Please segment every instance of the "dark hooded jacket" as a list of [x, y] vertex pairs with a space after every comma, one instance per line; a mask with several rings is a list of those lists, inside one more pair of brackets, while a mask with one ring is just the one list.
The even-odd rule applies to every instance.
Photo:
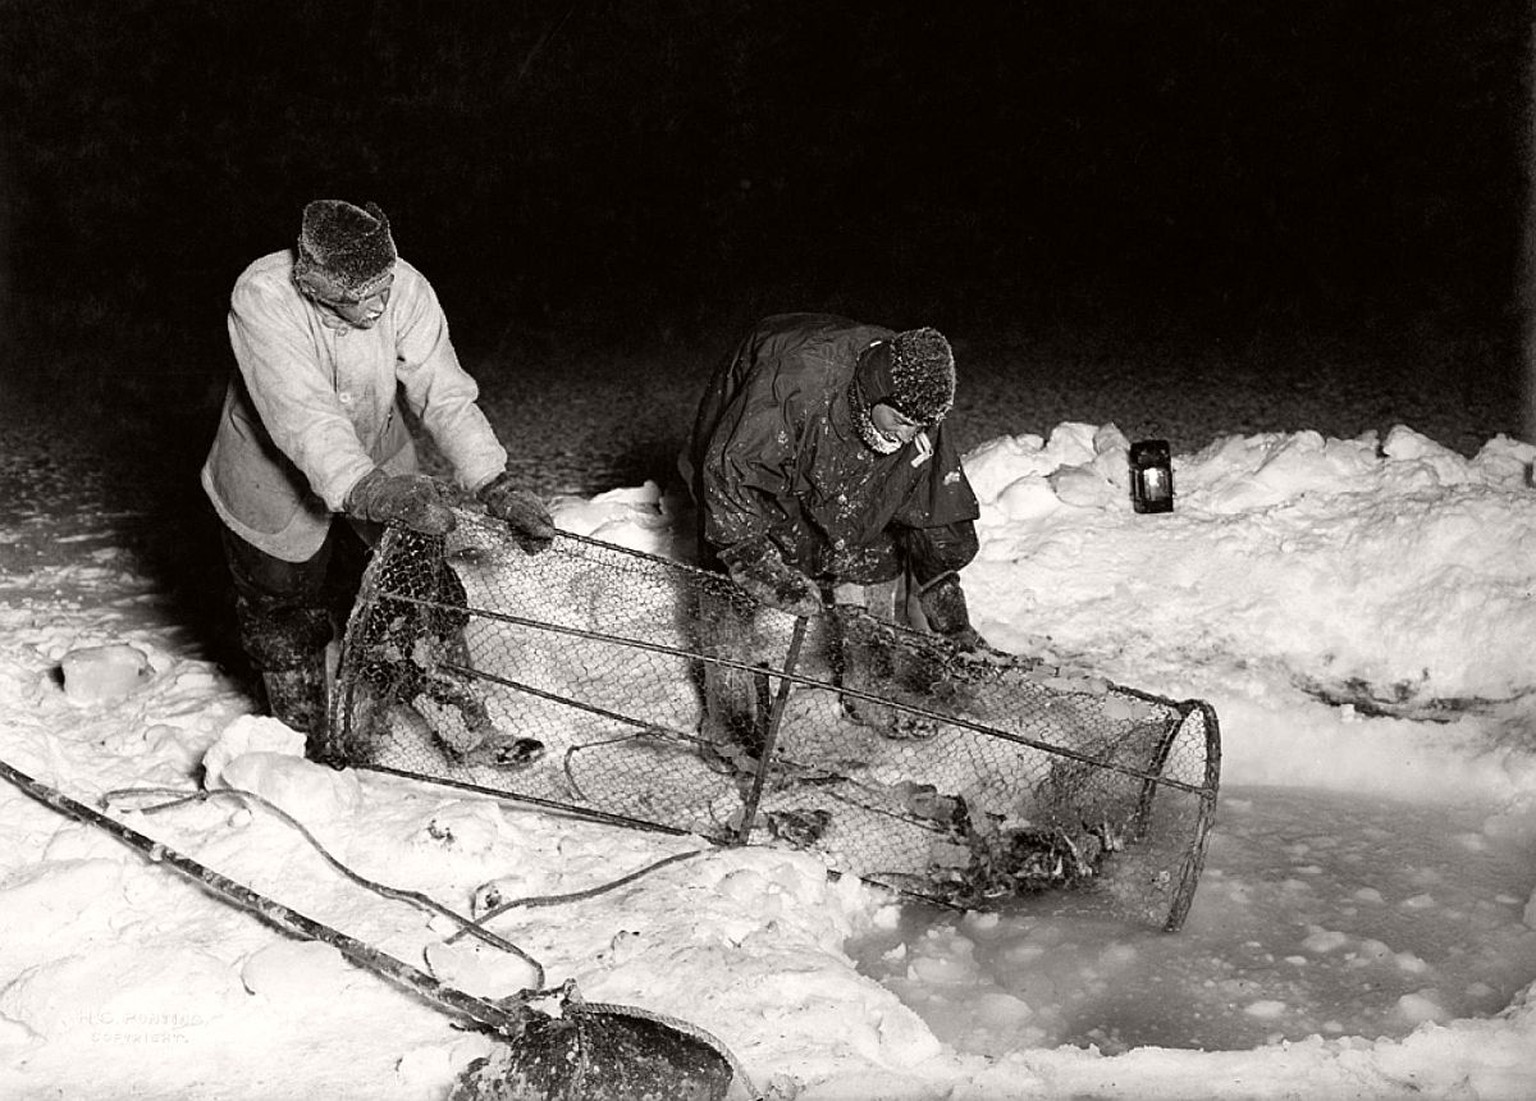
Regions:
[[714, 375], [701, 402], [683, 468], [699, 504], [704, 558], [748, 539], [766, 534], [792, 566], [821, 581], [869, 584], [894, 579], [909, 567], [920, 584], [967, 564], [978, 550], [974, 524], [980, 510], [942, 423], [925, 429], [933, 455], [913, 466], [918, 449], [911, 443], [886, 456], [877, 453], [860, 438], [848, 393], [860, 353], [873, 342], [893, 338], [894, 331], [827, 314], [787, 314], [761, 320]]

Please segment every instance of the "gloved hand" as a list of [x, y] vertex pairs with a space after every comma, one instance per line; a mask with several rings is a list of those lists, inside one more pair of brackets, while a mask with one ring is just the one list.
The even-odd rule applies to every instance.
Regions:
[[450, 506], [456, 495], [451, 488], [426, 475], [416, 474], [391, 475], [380, 468], [374, 468], [357, 482], [345, 497], [344, 509], [347, 514], [364, 520], [406, 528], [426, 535], [443, 536], [452, 531], [457, 523]]
[[919, 594], [919, 603], [932, 631], [945, 638], [963, 654], [998, 654], [971, 625], [965, 598], [957, 573], [950, 571], [931, 581]]
[[766, 536], [758, 536], [743, 541], [720, 552], [720, 557], [733, 581], [755, 600], [798, 616], [815, 615], [823, 609], [819, 588], [804, 574], [785, 563], [779, 550]]
[[557, 534], [549, 512], [543, 503], [531, 492], [513, 486], [510, 473], [503, 472], [482, 487], [476, 494], [490, 515], [507, 523], [513, 537], [524, 552], [531, 555], [547, 549]]

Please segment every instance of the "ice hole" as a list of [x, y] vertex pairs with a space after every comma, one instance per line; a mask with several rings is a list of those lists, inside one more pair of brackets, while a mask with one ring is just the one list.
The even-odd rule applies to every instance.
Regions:
[[1201, 882], [1183, 931], [1172, 935], [1106, 918], [1066, 892], [1036, 896], [989, 915], [908, 905], [898, 928], [850, 946], [861, 970], [899, 995], [945, 1041], [960, 1051], [995, 1056], [1040, 1047], [1095, 1045], [1107, 1055], [1142, 1046], [1239, 1051], [1311, 1035], [1401, 1038], [1425, 1021], [1492, 1016], [1536, 977], [1536, 933], [1523, 919], [1536, 879], [1536, 841], [1484, 829], [1493, 807], [1429, 805], [1351, 794], [1279, 787], [1224, 787]]

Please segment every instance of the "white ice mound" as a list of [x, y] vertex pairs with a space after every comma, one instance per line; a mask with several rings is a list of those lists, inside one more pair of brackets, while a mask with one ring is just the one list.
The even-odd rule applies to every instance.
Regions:
[[559, 529], [644, 552], [666, 556], [674, 553], [674, 518], [670, 514], [670, 503], [655, 482], [647, 480], [642, 486], [610, 490], [587, 500], [575, 497], [559, 497], [551, 505], [552, 518]]
[[72, 702], [89, 704], [121, 699], [139, 690], [153, 677], [154, 671], [145, 652], [124, 642], [73, 648], [60, 661], [65, 694]]
[[303, 757], [304, 736], [274, 718], [246, 715], [235, 719], [203, 756], [204, 784], [208, 789], [233, 788], [257, 794], [299, 821], [309, 824], [352, 814], [361, 802], [361, 789], [354, 773], [310, 762]]

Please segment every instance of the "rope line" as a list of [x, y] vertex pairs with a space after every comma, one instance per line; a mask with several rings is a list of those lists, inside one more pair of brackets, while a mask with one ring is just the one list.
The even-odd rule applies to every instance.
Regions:
[[410, 904], [454, 921], [460, 928], [459, 933], [467, 933], [500, 950], [512, 954], [531, 966], [536, 972], [535, 987], [542, 987], [546, 980], [544, 966], [521, 948], [421, 892], [390, 886], [361, 875], [332, 854], [304, 824], [261, 795], [244, 789], [230, 787], [189, 793], [179, 789], [157, 788], [131, 788], [108, 791], [100, 798], [104, 808], [113, 801], [131, 798], [173, 796], [170, 801], [143, 808], [141, 813], [156, 813], [194, 802], [202, 803], [216, 797], [229, 796], [250, 800], [276, 816], [298, 832], [331, 867], [356, 884], [385, 898]]
[[[593, 898], [639, 879], [668, 865], [701, 855], [712, 850], [700, 849], [671, 855], [617, 879], [591, 888], [559, 895], [536, 895], [505, 902], [482, 914], [474, 923], [476, 927], [513, 909], [521, 907], [538, 908]], [[462, 929], [446, 938], [448, 944], [470, 930]], [[477, 895], [491, 885], [489, 881], [476, 890]]]
[[[421, 892], [391, 886], [361, 875], [332, 854], [307, 826], [282, 808], [255, 792], [235, 787], [190, 791], [174, 788], [148, 787], [111, 789], [98, 799], [104, 810], [115, 801], [156, 797], [166, 801], [139, 808], [139, 814], [154, 814], [219, 797], [232, 797], [250, 801], [271, 813], [298, 832], [332, 868], [357, 885], [385, 898], [408, 903], [448, 918], [461, 927], [443, 941], [450, 945], [466, 934], [520, 958], [534, 968], [537, 978], [533, 988], [513, 997], [524, 1004], [539, 995], [554, 992], [544, 990], [546, 975], [543, 965], [518, 946], [484, 927], [483, 923], [519, 907], [541, 908], [593, 898], [638, 880], [662, 868], [707, 853], [709, 848], [673, 854], [617, 879], [584, 890], [558, 895], [531, 896], [503, 903], [474, 920], [461, 915]], [[634, 1006], [611, 1003], [586, 1002], [575, 995], [573, 981], [562, 987], [573, 1009], [580, 1013], [605, 1013], [647, 1020], [686, 1034], [715, 1050], [730, 1066], [737, 1081], [755, 1101], [760, 1098], [743, 1064], [729, 1046], [704, 1028], [688, 1020]]]

